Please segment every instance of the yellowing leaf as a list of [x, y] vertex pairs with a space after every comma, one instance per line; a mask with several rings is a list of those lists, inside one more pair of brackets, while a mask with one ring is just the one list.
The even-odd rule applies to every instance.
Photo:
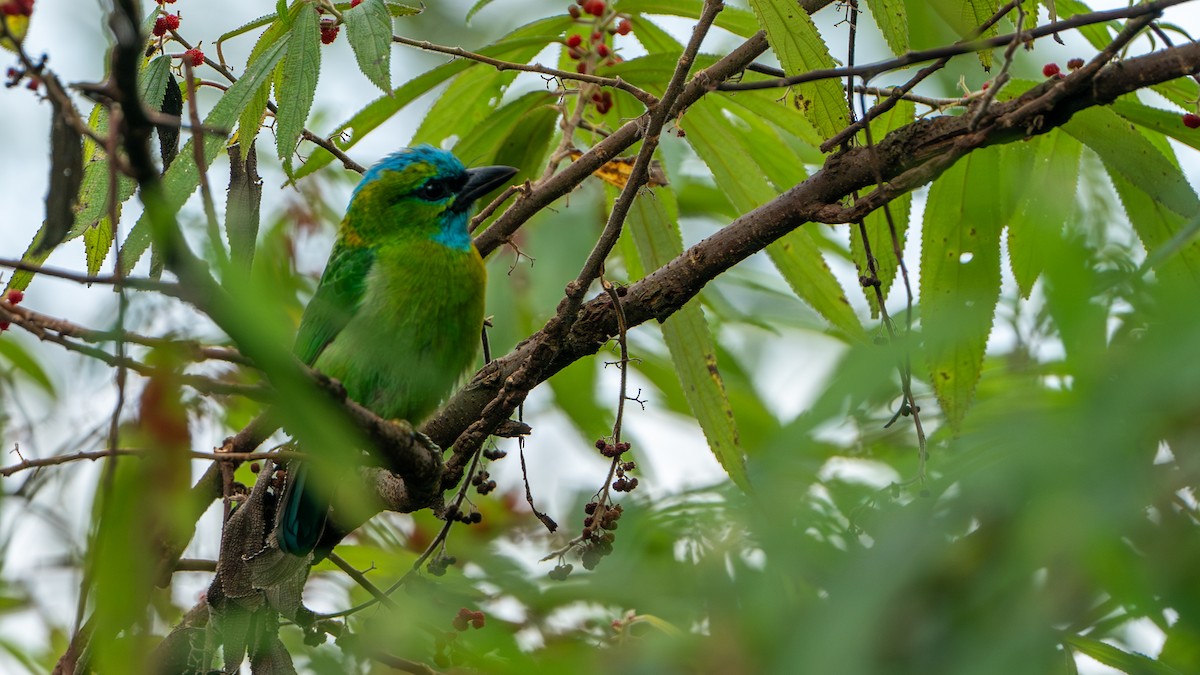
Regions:
[[[634, 157], [619, 157], [610, 161], [595, 171], [593, 175], [622, 190], [629, 181], [636, 158]], [[657, 187], [664, 186], [669, 184], [661, 164], [658, 160], [652, 160], [649, 167], [649, 175], [646, 187]], [[568, 155], [573, 162], [577, 160], [584, 154], [578, 150], [571, 150]]]

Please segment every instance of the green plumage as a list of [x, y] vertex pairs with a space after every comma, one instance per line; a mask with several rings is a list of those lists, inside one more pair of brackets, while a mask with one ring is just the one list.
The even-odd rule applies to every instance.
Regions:
[[[476, 198], [502, 183], [516, 171], [505, 166], [468, 170], [450, 153], [424, 146], [393, 154], [367, 172], [354, 194], [318, 288], [303, 315], [294, 350], [300, 359], [341, 382], [349, 397], [383, 417], [406, 420], [416, 425], [433, 411], [476, 359], [484, 314], [485, 267], [467, 232], [470, 206]], [[305, 462], [289, 466], [289, 476], [278, 517], [277, 538], [282, 549], [302, 556], [312, 550], [322, 535], [329, 509], [327, 498], [309, 484]]]

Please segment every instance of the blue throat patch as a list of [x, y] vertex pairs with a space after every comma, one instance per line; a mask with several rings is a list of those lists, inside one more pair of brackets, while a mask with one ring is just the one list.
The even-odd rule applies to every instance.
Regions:
[[468, 251], [473, 243], [468, 230], [468, 212], [448, 211], [443, 218], [438, 232], [431, 239], [454, 250]]

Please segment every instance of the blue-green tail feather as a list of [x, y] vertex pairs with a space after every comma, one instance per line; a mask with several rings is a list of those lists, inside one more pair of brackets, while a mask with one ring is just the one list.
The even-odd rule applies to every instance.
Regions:
[[306, 462], [294, 461], [289, 464], [286, 486], [281, 497], [282, 503], [277, 512], [279, 520], [276, 525], [277, 539], [280, 549], [289, 554], [303, 556], [314, 550], [325, 528], [329, 509], [328, 501], [308, 485], [309, 467]]

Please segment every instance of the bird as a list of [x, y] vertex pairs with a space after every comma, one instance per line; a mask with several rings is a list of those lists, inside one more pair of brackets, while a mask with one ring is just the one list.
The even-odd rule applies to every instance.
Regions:
[[[415, 427], [437, 407], [473, 363], [478, 351], [484, 317], [485, 267], [467, 229], [474, 201], [508, 181], [518, 170], [504, 165], [469, 169], [449, 151], [422, 145], [392, 153], [367, 170], [354, 190], [314, 296], [303, 312], [293, 350], [299, 360], [341, 383], [348, 397], [386, 419], [405, 419]], [[275, 538], [283, 552], [304, 557], [315, 550], [330, 517], [330, 492], [310, 484], [311, 461], [292, 459], [276, 513]]]

